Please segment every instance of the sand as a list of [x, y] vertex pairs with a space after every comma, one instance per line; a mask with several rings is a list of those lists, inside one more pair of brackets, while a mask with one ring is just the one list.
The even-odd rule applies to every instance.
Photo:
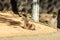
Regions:
[[[36, 30], [29, 30], [21, 28], [20, 24], [16, 25], [9, 25], [9, 21], [7, 20], [11, 20], [16, 21], [18, 22], [22, 20], [22, 18], [17, 16], [18, 17], [14, 16], [14, 13], [13, 15], [9, 13], [11, 12], [4, 13], [1, 12], [0, 14], [0, 18], [3, 18], [3, 20], [0, 19], [0, 37], [6, 37], [19, 35], [31, 35], [44, 34], [52, 33], [57, 32], [57, 30], [53, 28], [51, 28], [47, 26], [37, 23], [30, 21], [28, 22], [35, 25]], [[6, 20], [4, 20], [5, 17]], [[21, 25], [23, 25], [22, 23]]]

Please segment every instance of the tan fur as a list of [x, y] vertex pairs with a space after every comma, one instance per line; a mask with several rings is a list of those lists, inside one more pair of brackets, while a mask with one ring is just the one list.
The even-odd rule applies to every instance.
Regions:
[[35, 30], [35, 26], [34, 25], [29, 23], [27, 19], [24, 20], [24, 24], [23, 28], [26, 29], [31, 30]]

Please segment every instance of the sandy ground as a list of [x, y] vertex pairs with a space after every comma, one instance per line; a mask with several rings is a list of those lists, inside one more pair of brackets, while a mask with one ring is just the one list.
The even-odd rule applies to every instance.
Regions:
[[[60, 32], [59, 33], [57, 33], [58, 31], [55, 29], [54, 28], [51, 28], [47, 26], [38, 23], [34, 23], [34, 22], [29, 21], [30, 23], [35, 25], [35, 28], [37, 29], [32, 31], [32, 30], [27, 30], [27, 29], [24, 29], [20, 27], [20, 24], [19, 23], [16, 25], [16, 24], [15, 25], [11, 25], [9, 24], [10, 21], [16, 21], [17, 22], [21, 21], [21, 17], [19, 17], [17, 16], [17, 17], [16, 16], [14, 17], [14, 15], [10, 14], [10, 12], [7, 12], [7, 13], [0, 13], [0, 40], [20, 40], [21, 39], [21, 40], [48, 40], [49, 39], [49, 40], [56, 40], [56, 38], [59, 38], [58, 36], [59, 36], [60, 34], [59, 34]], [[57, 37], [55, 38], [55, 36]], [[57, 35], [56, 35], [57, 34]], [[54, 38], [53, 37], [54, 37]]]
[[24, 35], [20, 36], [22, 35], [10, 37], [0, 37], [0, 40], [60, 40], [60, 31], [59, 31], [55, 33], [46, 34], [42, 34], [32, 35]]

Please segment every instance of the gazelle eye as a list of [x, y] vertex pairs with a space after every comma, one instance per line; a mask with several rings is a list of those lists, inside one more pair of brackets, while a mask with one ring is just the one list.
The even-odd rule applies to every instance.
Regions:
[[0, 0], [3, 1], [5, 0]]

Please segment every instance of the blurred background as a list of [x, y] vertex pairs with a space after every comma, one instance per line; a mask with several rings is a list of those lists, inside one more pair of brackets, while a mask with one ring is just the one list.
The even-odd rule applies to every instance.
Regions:
[[[54, 27], [57, 26], [57, 17], [58, 11], [60, 8], [60, 0], [38, 0], [37, 2], [38, 5], [39, 3], [39, 24], [41, 22], [42, 23], [46, 25], [52, 26], [51, 25]], [[32, 15], [33, 5], [37, 3], [35, 3], [32, 1], [34, 0], [16, 0], [17, 4], [18, 11], [20, 14], [21, 12], [24, 17], [23, 13], [24, 14], [27, 14], [24, 16], [27, 16], [27, 19], [32, 19]], [[11, 11], [12, 10], [10, 2], [10, 0], [0, 0], [0, 11], [2, 12], [7, 11]], [[55, 26], [55, 24], [56, 24], [56, 25]]]

